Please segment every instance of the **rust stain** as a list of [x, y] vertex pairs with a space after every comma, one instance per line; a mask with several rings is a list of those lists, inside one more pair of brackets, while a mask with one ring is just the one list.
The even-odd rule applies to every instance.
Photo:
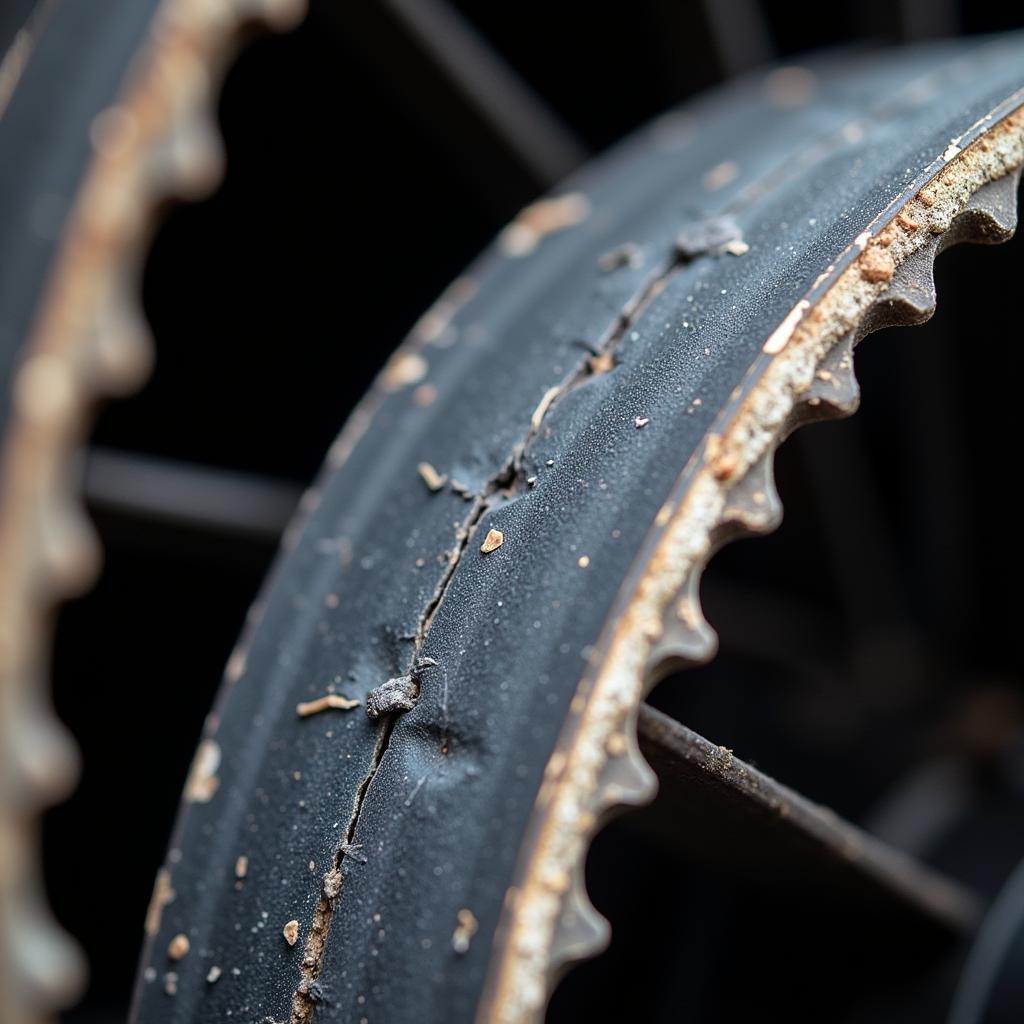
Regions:
[[886, 248], [879, 246], [872, 246], [866, 249], [859, 261], [859, 267], [862, 278], [870, 283], [888, 282], [892, 280], [896, 267], [894, 260]]

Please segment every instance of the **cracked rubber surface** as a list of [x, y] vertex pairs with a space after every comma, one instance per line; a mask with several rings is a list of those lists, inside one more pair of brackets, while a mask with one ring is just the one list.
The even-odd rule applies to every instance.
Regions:
[[[339, 439], [254, 612], [209, 725], [165, 868], [174, 897], [157, 916], [137, 988], [136, 1021], [265, 1020], [471, 1021], [479, 1013], [506, 893], [516, 876], [541, 783], [584, 671], [661, 508], [719, 415], [797, 302], [884, 209], [939, 159], [949, 145], [1024, 86], [1020, 37], [924, 47], [881, 57], [832, 57], [811, 63], [817, 90], [802, 106], [782, 105], [762, 74], [735, 83], [642, 132], [558, 190], [587, 197], [548, 217], [535, 212], [480, 260], [421, 323]], [[433, 658], [414, 711], [374, 724], [360, 708], [299, 718], [295, 706], [332, 690], [360, 701], [386, 680], [408, 673], [418, 658]], [[735, 220], [746, 250], [677, 255], [675, 236], [723, 214]], [[191, 954], [173, 965], [165, 958], [169, 940], [182, 931], [191, 939]], [[416, 467], [426, 461], [450, 480], [439, 492], [427, 488]], [[503, 532], [502, 546], [484, 556], [478, 548], [491, 528]], [[289, 947], [280, 930], [297, 919], [300, 941]], [[630, 259], [603, 261], [601, 257], [628, 242]], [[165, 992], [166, 971], [177, 974], [177, 994]], [[249, 858], [245, 878], [235, 878], [238, 857]]]

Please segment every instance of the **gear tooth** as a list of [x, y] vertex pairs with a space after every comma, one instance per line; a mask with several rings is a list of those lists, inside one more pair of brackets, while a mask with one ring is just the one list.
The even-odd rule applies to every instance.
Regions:
[[1018, 167], [1009, 173], [982, 186], [969, 199], [964, 209], [954, 217], [945, 245], [966, 241], [984, 244], [993, 244], [1006, 241], [1013, 235], [1017, 224], [1017, 197], [1022, 169]]
[[207, 71], [197, 67], [182, 90], [182, 97], [176, 105], [171, 124], [160, 144], [151, 151], [144, 174], [145, 187], [153, 198], [173, 197], [193, 201], [203, 198], [213, 189], [221, 178], [225, 161], [224, 146], [210, 114], [212, 106], [212, 88]]
[[[155, 210], [169, 195], [192, 200], [210, 192], [223, 171], [224, 157], [214, 111], [219, 76], [247, 24], [256, 21], [281, 29], [294, 26], [306, 8], [300, 0], [215, 0], [209, 3], [163, 4], [151, 23], [148, 38], [135, 63], [136, 88], [128, 96], [144, 93], [145, 103], [116, 104], [94, 119], [90, 132], [95, 152], [93, 165], [79, 193], [77, 209], [85, 235], [95, 244], [96, 258], [79, 259], [73, 301], [59, 291], [48, 299], [65, 316], [58, 328], [43, 325], [16, 379], [15, 406], [26, 424], [45, 426], [54, 437], [17, 512], [27, 517], [32, 544], [17, 568], [25, 596], [11, 626], [0, 620], [0, 671], [11, 674], [13, 700], [0, 702], [0, 830], [0, 944], [14, 1017], [29, 1019], [68, 1006], [81, 991], [86, 974], [82, 955], [50, 915], [36, 866], [39, 858], [34, 814], [69, 791], [78, 772], [76, 745], [44, 702], [47, 622], [56, 599], [76, 594], [94, 578], [99, 565], [99, 542], [78, 498], [73, 495], [74, 465], [93, 398], [132, 391], [147, 377], [154, 354], [140, 303], [141, 273]], [[167, 59], [168, 48], [177, 48], [173, 62]]]
[[42, 582], [43, 597], [48, 602], [81, 594], [94, 582], [98, 574], [102, 556], [99, 538], [81, 506], [68, 495], [57, 493], [43, 511], [41, 526], [41, 566], [44, 576]]
[[723, 522], [737, 527], [745, 533], [765, 533], [776, 529], [782, 520], [783, 508], [775, 485], [774, 474], [774, 452], [768, 452], [761, 457], [729, 492], [723, 514]]
[[891, 326], [908, 326], [923, 323], [934, 314], [937, 299], [933, 273], [935, 259], [940, 249], [941, 236], [936, 236], [906, 258], [896, 269], [888, 289], [879, 297], [866, 314], [857, 332], [855, 343], [874, 331]]
[[77, 747], [71, 735], [47, 707], [31, 706], [40, 700], [41, 688], [30, 685], [20, 689], [20, 700], [29, 702], [30, 706], [21, 708], [5, 731], [4, 744], [7, 754], [4, 760], [4, 774], [16, 781], [19, 803], [26, 808], [44, 807], [56, 803], [72, 790], [77, 780], [80, 760]]
[[613, 733], [607, 746], [609, 757], [604, 766], [594, 810], [597, 815], [604, 815], [609, 809], [623, 806], [642, 806], [650, 802], [657, 792], [658, 784], [656, 775], [640, 752], [637, 735], [639, 704], [630, 713], [621, 731]]
[[804, 425], [811, 423], [844, 418], [856, 412], [860, 402], [860, 388], [855, 374], [853, 354], [854, 335], [850, 333], [839, 341], [819, 362], [810, 385], [797, 399], [783, 436]]
[[85, 961], [78, 947], [57, 925], [47, 909], [42, 886], [35, 878], [30, 881], [23, 877], [20, 892], [16, 895], [17, 905], [9, 907], [0, 919], [0, 939], [9, 951], [17, 980], [27, 1004], [42, 1012], [65, 1006], [74, 1001], [83, 990], [86, 977]]
[[647, 665], [647, 684], [651, 687], [667, 676], [683, 668], [707, 663], [715, 656], [718, 644], [717, 634], [704, 617], [699, 598], [700, 579], [704, 568], [703, 564], [692, 569], [675, 600], [671, 602], [663, 618], [661, 636], [652, 646]]
[[134, 300], [129, 298], [127, 287], [117, 287], [107, 301], [101, 304], [96, 316], [96, 332], [93, 345], [93, 357], [90, 361], [90, 386], [97, 395], [115, 397], [132, 393], [147, 379], [152, 368], [155, 354], [151, 336], [140, 311], [136, 309]]
[[572, 962], [595, 956], [607, 948], [611, 935], [611, 929], [607, 920], [596, 910], [587, 893], [584, 876], [584, 866], [581, 860], [574, 869], [562, 905], [551, 948], [550, 969], [555, 972]]

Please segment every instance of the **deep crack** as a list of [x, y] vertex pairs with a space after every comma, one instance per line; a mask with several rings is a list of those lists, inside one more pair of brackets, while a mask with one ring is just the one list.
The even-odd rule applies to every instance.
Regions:
[[[553, 391], [546, 393], [523, 438], [514, 447], [507, 461], [489, 478], [456, 531], [455, 543], [434, 593], [421, 614], [410, 657], [409, 674], [414, 674], [434, 619], [446, 597], [457, 569], [479, 524], [492, 506], [495, 496], [511, 497], [521, 492], [528, 482], [523, 465], [527, 452], [553, 408], [578, 387], [614, 368], [614, 353], [647, 306], [659, 295], [675, 272], [706, 252], [697, 253], [676, 247], [672, 253], [625, 304], [609, 325], [599, 341]], [[353, 843], [366, 795], [387, 750], [398, 716], [393, 714], [384, 719], [368, 770], [357, 790], [345, 835], [323, 880], [320, 898], [314, 914], [300, 969], [302, 977], [292, 999], [291, 1024], [309, 1024], [316, 1004], [315, 989], [322, 967], [333, 913], [345, 880], [344, 861], [357, 846]]]

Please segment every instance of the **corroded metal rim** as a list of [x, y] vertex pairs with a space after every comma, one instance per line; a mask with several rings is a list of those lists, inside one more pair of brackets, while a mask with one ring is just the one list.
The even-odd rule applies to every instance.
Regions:
[[[826, 357], [845, 341], [851, 346], [901, 265], [950, 228], [978, 189], [1017, 170], [1024, 161], [1024, 92], [1018, 93], [968, 128], [833, 262], [763, 344], [761, 354], [678, 481], [659, 514], [593, 654], [545, 774], [512, 888], [508, 893], [478, 1020], [518, 1022], [540, 1017], [556, 972], [569, 960], [595, 953], [607, 940], [607, 925], [588, 902], [581, 877], [586, 851], [605, 814], [618, 805], [647, 802], [656, 792], [656, 779], [639, 752], [636, 733], [639, 704], [655, 679], [661, 662], [685, 649], [687, 661], [707, 660], [714, 653], [715, 637], [701, 614], [697, 593], [701, 571], [730, 524], [761, 531], [773, 526], [770, 460], [801, 405], [817, 405], [812, 387]], [[759, 467], [768, 469], [760, 487], [739, 486], [759, 476]], [[669, 632], [682, 639], [665, 646]]]
[[137, 298], [140, 267], [158, 203], [169, 195], [192, 198], [206, 193], [219, 179], [222, 161], [213, 118], [215, 88], [244, 26], [257, 20], [279, 29], [295, 24], [305, 7], [300, 0], [162, 0], [116, 100], [92, 124], [93, 155], [12, 384], [11, 418], [0, 457], [0, 745], [0, 1002], [4, 1021], [20, 1024], [72, 999], [85, 975], [79, 954], [53, 923], [45, 907], [38, 867], [38, 810], [68, 792], [76, 774], [75, 749], [44, 699], [54, 607], [61, 599], [84, 590], [100, 567], [98, 546], [75, 489], [77, 455], [97, 398], [135, 388], [147, 373], [153, 355]]

